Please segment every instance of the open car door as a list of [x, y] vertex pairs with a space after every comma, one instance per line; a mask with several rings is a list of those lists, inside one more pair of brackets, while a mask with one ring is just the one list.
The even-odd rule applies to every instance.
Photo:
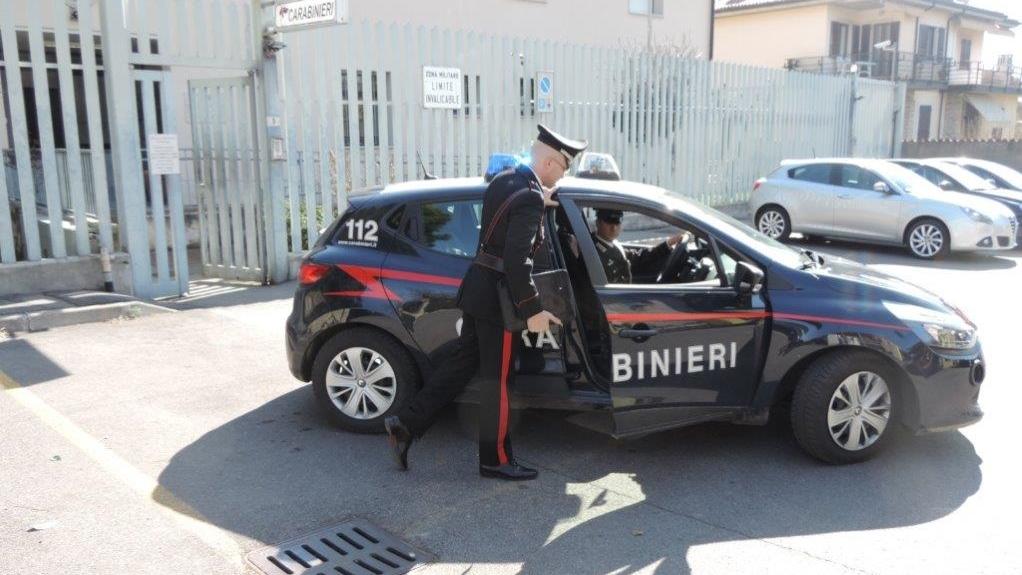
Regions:
[[[737, 270], [751, 269], [738, 255], [693, 224], [644, 204], [561, 196], [562, 204], [578, 245], [578, 259], [588, 273], [596, 307], [588, 313], [601, 313], [603, 321], [587, 321], [599, 331], [586, 333], [594, 379], [600, 380], [610, 389], [615, 437], [630, 436], [712, 419], [728, 419], [751, 403], [759, 378], [768, 310], [761, 293], [741, 292], [731, 285]], [[597, 247], [595, 213], [596, 208], [620, 210], [624, 212], [616, 245], [628, 253], [652, 248], [686, 230], [692, 238], [671, 249], [659, 248], [664, 260], [659, 273], [624, 284], [609, 283]]]

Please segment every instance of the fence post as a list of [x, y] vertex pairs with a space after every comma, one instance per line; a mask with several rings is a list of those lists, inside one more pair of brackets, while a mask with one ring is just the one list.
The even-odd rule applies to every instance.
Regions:
[[[261, 0], [253, 0], [253, 32], [258, 64], [256, 74], [262, 89], [255, 93], [256, 109], [256, 131], [259, 141], [259, 148], [262, 152], [259, 164], [267, 169], [260, 168], [261, 192], [259, 200], [262, 206], [265, 241], [264, 258], [266, 281], [275, 284], [287, 281], [289, 274], [288, 250], [284, 217], [285, 198], [284, 191], [285, 172], [287, 165], [285, 158], [288, 153], [286, 117], [283, 111], [279, 66], [280, 61], [279, 52], [267, 57], [263, 52], [263, 32], [267, 17], [272, 21], [272, 11], [264, 11]], [[284, 156], [275, 156], [275, 152], [283, 152]], [[267, 120], [275, 118], [273, 122]]]
[[118, 225], [122, 245], [126, 245], [131, 258], [131, 266], [134, 294], [140, 297], [149, 297], [152, 282], [145, 195], [140, 158], [140, 145], [135, 97], [135, 87], [129, 60], [130, 40], [125, 21], [124, 4], [121, 0], [101, 0], [102, 35], [106, 90], [109, 100], [108, 105], [114, 181], [115, 187], [122, 192], [117, 196], [122, 200]]
[[856, 139], [855, 117], [857, 103], [860, 98], [858, 94], [859, 79], [858, 70], [850, 76], [851, 91], [849, 111], [849, 135], [847, 156], [851, 157], [855, 157]]
[[907, 82], [898, 82], [894, 87], [893, 118], [891, 150], [890, 155], [892, 158], [900, 156], [900, 146], [903, 140], [904, 132], [904, 111], [907, 94]]

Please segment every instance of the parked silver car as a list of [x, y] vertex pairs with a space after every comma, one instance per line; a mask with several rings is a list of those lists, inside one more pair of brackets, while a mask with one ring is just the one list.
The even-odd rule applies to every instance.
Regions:
[[959, 157], [935, 158], [937, 160], [955, 164], [967, 169], [987, 181], [995, 187], [1001, 189], [1022, 191], [1022, 173], [1010, 167], [992, 161], [973, 158]]
[[808, 235], [850, 239], [873, 243], [903, 245], [915, 256], [928, 259], [942, 256], [951, 251], [1004, 250], [1015, 247], [1018, 222], [1007, 208], [992, 200], [955, 192], [944, 191], [908, 170], [884, 160], [858, 159], [785, 160], [778, 169], [755, 183], [750, 203], [758, 230], [775, 239], [786, 240], [793, 231]]

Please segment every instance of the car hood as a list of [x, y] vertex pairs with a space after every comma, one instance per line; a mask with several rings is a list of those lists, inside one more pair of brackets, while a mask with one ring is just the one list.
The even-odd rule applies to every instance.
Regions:
[[828, 288], [861, 302], [870, 300], [880, 306], [883, 300], [910, 303], [946, 312], [945, 302], [937, 295], [919, 286], [894, 276], [843, 258], [827, 257], [824, 266], [807, 270]]
[[1017, 203], [1022, 203], [1022, 191], [1011, 190], [1007, 189], [999, 188], [995, 189], [979, 190], [975, 193], [987, 197], [1008, 200]]
[[968, 207], [973, 209], [985, 215], [993, 217], [1007, 217], [1013, 214], [1007, 207], [992, 199], [973, 194], [949, 191], [925, 191], [914, 191], [913, 194], [920, 198], [938, 201], [959, 206]]

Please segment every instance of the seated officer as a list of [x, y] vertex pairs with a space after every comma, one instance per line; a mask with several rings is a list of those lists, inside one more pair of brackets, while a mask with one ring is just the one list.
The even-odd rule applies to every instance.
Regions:
[[680, 232], [655, 247], [649, 248], [624, 247], [617, 239], [621, 232], [622, 211], [610, 209], [597, 209], [596, 231], [593, 235], [594, 243], [606, 273], [608, 283], [622, 284], [632, 282], [633, 273], [641, 275], [652, 275], [659, 274], [673, 248], [681, 241], [687, 242], [691, 241], [691, 235], [687, 232]]

